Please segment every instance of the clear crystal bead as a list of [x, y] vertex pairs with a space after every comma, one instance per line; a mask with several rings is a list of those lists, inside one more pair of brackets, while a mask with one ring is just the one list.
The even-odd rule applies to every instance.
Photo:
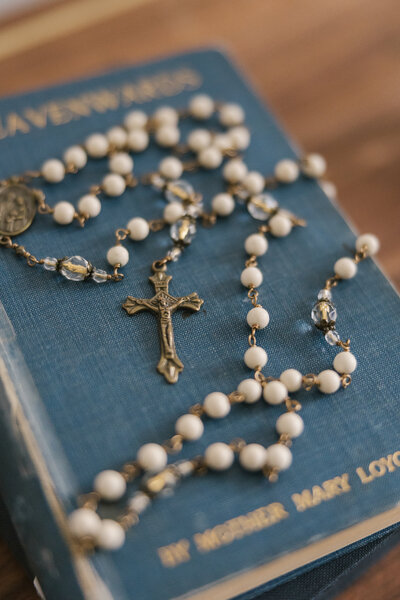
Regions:
[[181, 248], [177, 246], [172, 247], [167, 253], [167, 256], [170, 257], [173, 262], [176, 262], [179, 258], [181, 256], [182, 252]]
[[201, 202], [197, 202], [193, 203], [185, 204], [185, 214], [186, 214], [194, 218], [197, 218], [203, 210], [203, 203]]
[[184, 217], [172, 225], [170, 229], [170, 235], [173, 241], [178, 242], [184, 245], [189, 245], [192, 241], [196, 232], [196, 227], [194, 223], [189, 219]]
[[172, 202], [181, 201], [188, 199], [194, 195], [194, 190], [191, 184], [184, 180], [177, 180], [169, 183], [165, 191], [165, 197], [168, 202]]
[[337, 331], [333, 329], [333, 330], [328, 331], [325, 335], [325, 339], [329, 345], [334, 346], [340, 341], [340, 336]]
[[277, 209], [278, 205], [277, 201], [269, 194], [261, 194], [256, 196], [251, 197], [247, 204], [247, 208], [252, 217], [258, 220], [264, 221], [268, 220], [273, 212]]
[[82, 281], [87, 277], [89, 273], [90, 265], [88, 261], [83, 258], [79, 256], [73, 256], [69, 258], [66, 258], [61, 262], [60, 269], [61, 274], [68, 279], [74, 281]]
[[96, 283], [102, 283], [107, 281], [108, 279], [108, 275], [106, 271], [100, 269], [94, 268], [91, 277]]
[[326, 300], [320, 300], [314, 304], [311, 313], [311, 317], [314, 323], [318, 328], [323, 330], [332, 329], [336, 321], [337, 316], [337, 312], [335, 307], [330, 301]]
[[318, 294], [318, 300], [327, 299], [327, 300], [331, 300], [332, 298], [332, 294], [330, 290], [325, 288], [323, 289], [321, 289]]
[[43, 266], [46, 270], [52, 271], [55, 271], [57, 267], [58, 259], [53, 257], [47, 257], [44, 259]]
[[156, 173], [151, 176], [151, 184], [153, 188], [158, 190], [162, 189], [165, 184], [165, 180], [158, 174]]

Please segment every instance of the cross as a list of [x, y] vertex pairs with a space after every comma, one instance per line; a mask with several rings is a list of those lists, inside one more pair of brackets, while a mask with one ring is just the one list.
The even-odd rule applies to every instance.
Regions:
[[199, 311], [204, 301], [195, 292], [183, 297], [175, 297], [168, 293], [168, 289], [169, 283], [172, 277], [161, 270], [157, 270], [149, 279], [153, 284], [155, 289], [155, 295], [150, 299], [144, 299], [128, 296], [126, 301], [122, 306], [130, 316], [147, 309], [157, 315], [158, 320], [160, 339], [161, 356], [158, 364], [157, 369], [165, 378], [170, 383], [176, 383], [180, 373], [184, 367], [176, 352], [172, 322], [172, 314], [179, 308], [188, 309], [194, 311]]

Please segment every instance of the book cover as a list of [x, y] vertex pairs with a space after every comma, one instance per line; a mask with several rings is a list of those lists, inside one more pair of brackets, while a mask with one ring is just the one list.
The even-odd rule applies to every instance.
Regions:
[[[205, 301], [203, 310], [187, 319], [174, 316], [177, 351], [186, 360], [178, 385], [170, 386], [154, 371], [160, 349], [155, 318], [146, 313], [129, 318], [120, 306], [127, 296], [146, 297], [153, 291], [148, 280], [150, 264], [170, 247], [167, 232], [158, 233], [133, 248], [124, 281], [115, 285], [75, 284], [38, 268], [29, 269], [23, 261], [4, 250], [1, 259], [0, 283], [2, 308], [0, 322], [1, 492], [32, 567], [49, 599], [92, 598], [232, 598], [285, 576], [399, 521], [399, 476], [397, 351], [399, 302], [396, 293], [372, 259], [361, 264], [357, 278], [344, 283], [335, 295], [340, 333], [350, 336], [359, 364], [350, 387], [331, 396], [299, 393], [306, 432], [295, 442], [293, 467], [272, 484], [235, 466], [228, 472], [189, 479], [170, 497], [157, 500], [118, 552], [81, 556], [70, 547], [65, 518], [75, 506], [77, 496], [91, 489], [94, 476], [104, 468], [120, 468], [147, 441], [161, 442], [171, 435], [177, 417], [212, 391], [230, 392], [249, 374], [242, 361], [248, 334], [245, 318], [249, 305], [239, 281], [244, 257], [243, 240], [258, 227], [240, 205], [233, 215], [210, 229], [200, 229], [185, 256], [171, 267], [174, 289], [198, 292]], [[161, 104], [184, 108], [192, 94], [202, 90], [218, 100], [239, 102], [244, 108], [253, 141], [244, 158], [251, 168], [269, 174], [279, 159], [301, 154], [223, 54], [207, 49], [0, 101], [0, 178], [40, 166], [46, 158], [60, 156], [66, 147], [122, 121], [129, 108], [139, 107], [150, 113]], [[304, 373], [330, 369], [335, 353], [310, 321], [310, 306], [337, 259], [354, 248], [355, 235], [317, 183], [302, 177], [296, 184], [273, 192], [281, 205], [307, 220], [308, 226], [281, 240], [273, 240], [260, 263], [265, 277], [260, 291], [272, 322], [258, 337], [269, 353], [267, 376], [294, 366]], [[50, 217], [40, 216], [20, 240], [36, 257], [81, 255], [99, 267], [106, 267], [105, 251], [113, 244], [114, 231], [134, 216], [161, 217], [165, 202], [156, 190], [141, 187], [126, 192], [122, 198], [104, 200], [101, 216], [83, 229], [56, 227]], [[186, 446], [183, 457], [200, 453], [209, 443], [238, 437], [268, 445], [276, 440], [274, 425], [281, 408], [261, 404], [236, 407], [227, 420], [208, 423], [202, 442]], [[81, 174], [55, 186], [44, 186], [50, 205], [63, 200], [74, 201], [105, 174], [106, 161], [93, 161]], [[205, 206], [223, 188], [220, 172], [197, 172], [186, 177], [204, 196]], [[165, 152], [155, 147], [134, 158], [137, 175], [153, 170]], [[253, 523], [272, 506], [279, 506], [282, 518], [258, 528]], [[337, 494], [325, 494], [324, 482], [335, 480]], [[184, 134], [194, 125], [187, 122]]]

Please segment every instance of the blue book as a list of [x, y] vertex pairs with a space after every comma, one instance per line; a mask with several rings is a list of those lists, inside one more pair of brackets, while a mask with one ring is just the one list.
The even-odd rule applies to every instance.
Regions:
[[[258, 227], [241, 205], [233, 215], [210, 230], [199, 228], [195, 240], [179, 262], [172, 264], [171, 293], [196, 291], [205, 301], [203, 309], [188, 319], [174, 315], [175, 345], [186, 366], [176, 385], [169, 385], [154, 371], [160, 350], [155, 318], [147, 312], [130, 318], [120, 307], [128, 295], [150, 298], [149, 265], [170, 247], [167, 231], [155, 234], [133, 249], [125, 280], [114, 285], [76, 284], [38, 267], [29, 269], [22, 259], [3, 248], [0, 276], [0, 408], [1, 493], [30, 564], [48, 599], [112, 598], [116, 599], [227, 598], [257, 595], [351, 545], [399, 522], [400, 465], [397, 362], [399, 307], [397, 295], [374, 261], [364, 261], [355, 280], [344, 282], [335, 295], [340, 333], [350, 336], [359, 364], [350, 387], [331, 396], [299, 392], [306, 432], [295, 442], [293, 466], [273, 485], [257, 474], [249, 475], [236, 466], [226, 473], [188, 479], [170, 497], [160, 498], [129, 533], [122, 550], [81, 555], [71, 543], [66, 526], [67, 514], [75, 508], [78, 495], [91, 490], [94, 476], [104, 468], [120, 468], [147, 441], [161, 442], [171, 436], [176, 418], [212, 391], [231, 392], [249, 373], [242, 361], [248, 334], [245, 317], [250, 305], [238, 280], [244, 258], [243, 239]], [[150, 113], [163, 104], [184, 108], [192, 95], [202, 90], [219, 100], [239, 102], [245, 110], [253, 142], [244, 155], [251, 168], [268, 174], [279, 159], [300, 154], [224, 55], [208, 49], [0, 101], [0, 178], [39, 167], [46, 158], [60, 156], [66, 147], [122, 121], [129, 108], [139, 107]], [[257, 336], [269, 354], [267, 376], [294, 366], [304, 373], [331, 368], [335, 352], [309, 320], [310, 308], [334, 262], [354, 248], [355, 235], [315, 181], [305, 178], [273, 192], [281, 205], [307, 220], [308, 226], [281, 240], [272, 240], [267, 254], [260, 261], [265, 280], [259, 291], [272, 318], [269, 327]], [[37, 257], [81, 255], [100, 268], [107, 268], [105, 252], [113, 243], [113, 231], [135, 216], [160, 217], [165, 203], [156, 190], [141, 188], [127, 191], [122, 198], [105, 200], [100, 217], [83, 229], [55, 227], [50, 216], [39, 216], [19, 240]], [[235, 407], [229, 419], [209, 422], [201, 442], [186, 446], [182, 457], [200, 453], [213, 441], [228, 441], [236, 437], [268, 445], [276, 440], [274, 424], [282, 409], [261, 404]], [[50, 205], [62, 200], [74, 201], [105, 174], [106, 161], [93, 161], [81, 174], [58, 185], [44, 187]], [[220, 171], [187, 175], [209, 207], [212, 196], [223, 190]], [[151, 171], [165, 153], [154, 147], [134, 158], [136, 175]], [[264, 517], [278, 507], [279, 520]]]

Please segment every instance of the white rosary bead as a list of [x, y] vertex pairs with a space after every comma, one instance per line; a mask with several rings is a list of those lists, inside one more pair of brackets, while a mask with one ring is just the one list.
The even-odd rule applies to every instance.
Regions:
[[167, 463], [168, 458], [165, 449], [161, 445], [154, 443], [149, 443], [142, 445], [137, 454], [137, 460], [139, 464], [144, 470], [155, 473], [160, 471], [164, 469]]
[[94, 490], [99, 494], [102, 499], [110, 502], [119, 500], [125, 493], [126, 489], [126, 481], [118, 471], [112, 470], [104, 470], [97, 475], [94, 481]]
[[269, 323], [270, 319], [268, 311], [262, 307], [258, 306], [253, 308], [248, 312], [247, 317], [247, 322], [250, 327], [257, 327], [258, 329], [262, 329], [266, 327]]
[[130, 174], [133, 170], [134, 162], [132, 158], [128, 153], [124, 152], [119, 152], [112, 155], [109, 160], [109, 167], [112, 172], [121, 175], [126, 175]]
[[148, 133], [144, 130], [140, 129], [133, 129], [128, 132], [127, 143], [130, 149], [135, 152], [142, 152], [148, 147], [149, 143], [149, 137]]
[[48, 182], [55, 183], [61, 182], [64, 178], [65, 174], [65, 169], [64, 165], [60, 160], [56, 159], [49, 159], [43, 163], [41, 170], [42, 175], [44, 179]]
[[54, 207], [53, 218], [55, 222], [62, 225], [66, 225], [72, 223], [75, 213], [75, 208], [70, 202], [62, 201], [57, 203]]
[[235, 149], [244, 151], [243, 150], [247, 149], [250, 143], [250, 132], [246, 127], [242, 126], [237, 126], [229, 129], [228, 134], [231, 140], [232, 145]]
[[219, 120], [222, 125], [226, 127], [232, 127], [240, 125], [244, 122], [245, 114], [241, 106], [237, 104], [233, 103], [227, 103], [222, 106], [219, 111]]
[[217, 148], [213, 146], [204, 149], [199, 152], [198, 158], [199, 164], [203, 167], [207, 169], [212, 169], [217, 168], [221, 165], [223, 157], [221, 151]]
[[266, 238], [263, 234], [252, 234], [246, 238], [245, 243], [245, 248], [246, 252], [250, 255], [260, 256], [265, 254], [268, 249], [268, 242]]
[[326, 168], [326, 162], [324, 158], [319, 154], [315, 153], [307, 154], [301, 165], [302, 172], [309, 177], [316, 178], [320, 178], [325, 174]]
[[86, 150], [89, 156], [93, 158], [103, 158], [107, 153], [109, 149], [109, 142], [106, 136], [102, 134], [96, 133], [86, 138], [85, 145]]
[[110, 265], [114, 266], [118, 264], [122, 267], [126, 265], [129, 260], [129, 252], [123, 245], [117, 245], [110, 248], [107, 253], [107, 260]]
[[113, 197], [119, 196], [123, 194], [126, 188], [126, 184], [125, 180], [122, 176], [115, 173], [111, 173], [106, 175], [103, 179], [102, 184], [102, 189], [106, 195]]
[[234, 453], [230, 446], [226, 444], [221, 442], [216, 442], [207, 447], [204, 457], [206, 465], [210, 468], [217, 471], [221, 471], [229, 469], [233, 463], [234, 459]]
[[138, 110], [133, 110], [126, 115], [124, 120], [124, 124], [126, 128], [130, 130], [133, 129], [142, 129], [146, 127], [148, 120], [147, 114], [145, 112]]
[[190, 149], [194, 152], [199, 152], [204, 149], [208, 147], [211, 143], [212, 138], [211, 134], [208, 130], [204, 129], [194, 129], [189, 135], [187, 139], [187, 143]]
[[111, 145], [118, 149], [121, 149], [127, 145], [128, 135], [125, 129], [119, 126], [115, 126], [108, 130], [106, 134], [108, 140]]
[[200, 120], [205, 120], [211, 117], [215, 109], [215, 104], [213, 100], [210, 96], [203, 94], [199, 94], [193, 97], [192, 97], [189, 103], [189, 112], [191, 115], [193, 117]]
[[228, 161], [225, 165], [223, 169], [223, 175], [224, 179], [230, 183], [238, 183], [243, 180], [247, 173], [248, 169], [244, 162], [240, 159], [232, 159]]
[[179, 141], [180, 137], [180, 130], [176, 126], [172, 125], [164, 125], [155, 131], [155, 139], [158, 144], [163, 147], [173, 147], [177, 145]]
[[266, 463], [268, 466], [278, 471], [282, 471], [286, 470], [291, 466], [292, 462], [292, 454], [289, 448], [282, 444], [277, 443], [268, 447], [266, 451], [267, 452]]
[[92, 218], [98, 216], [101, 211], [101, 203], [98, 197], [94, 195], [90, 194], [85, 194], [87, 195], [82, 196], [79, 201], [77, 206], [80, 213], [85, 214]]
[[285, 401], [288, 396], [288, 391], [285, 385], [280, 381], [269, 381], [263, 389], [263, 394], [264, 400], [268, 403], [272, 405], [276, 405], [280, 404]]
[[69, 515], [68, 520], [69, 530], [72, 536], [78, 539], [81, 539], [87, 537], [94, 539], [96, 538], [100, 530], [101, 524], [101, 520], [97, 513], [91, 509], [87, 508], [80, 508], [75, 510]]
[[239, 461], [242, 467], [249, 471], [255, 472], [261, 470], [264, 466], [266, 461], [267, 453], [266, 449], [262, 445], [255, 443], [244, 446], [239, 455]]
[[286, 434], [291, 438], [295, 438], [299, 436], [303, 433], [304, 428], [304, 424], [303, 420], [299, 415], [294, 412], [286, 412], [280, 416], [277, 420], [276, 425], [276, 429], [279, 434]]
[[217, 148], [223, 153], [232, 148], [232, 141], [230, 137], [227, 133], [219, 133], [213, 136], [212, 145]]
[[128, 508], [133, 511], [139, 514], [143, 513], [150, 504], [151, 500], [149, 496], [143, 492], [137, 491], [128, 502]]
[[280, 381], [284, 384], [289, 392], [295, 392], [299, 390], [302, 386], [302, 373], [295, 369], [287, 369], [281, 373], [280, 377]]
[[77, 169], [82, 169], [87, 163], [87, 154], [81, 146], [76, 145], [70, 147], [64, 152], [63, 159], [66, 165], [71, 165]]
[[249, 288], [253, 287], [257, 287], [261, 285], [263, 280], [263, 276], [261, 270], [256, 267], [246, 267], [241, 274], [241, 281], [242, 285]]
[[256, 402], [261, 398], [262, 392], [262, 387], [260, 383], [254, 379], [249, 378], [242, 381], [239, 385], [237, 391], [245, 396], [244, 402], [248, 404], [252, 404]]
[[380, 244], [379, 240], [375, 235], [371, 234], [362, 234], [357, 238], [356, 243], [356, 250], [359, 252], [365, 247], [368, 256], [373, 256], [378, 252], [380, 248]]
[[141, 241], [145, 239], [149, 235], [150, 229], [148, 222], [144, 219], [140, 217], [135, 217], [130, 220], [127, 225], [127, 229], [129, 230], [129, 235], [132, 240], [137, 241]]
[[204, 430], [204, 426], [202, 420], [198, 416], [191, 414], [182, 415], [176, 422], [175, 427], [176, 433], [182, 435], [186, 440], [193, 441], [200, 439], [203, 434]]
[[244, 178], [242, 183], [244, 187], [251, 195], [255, 195], [260, 194], [263, 190], [265, 186], [265, 180], [264, 176], [260, 173], [256, 171], [250, 171]]
[[160, 162], [159, 167], [159, 171], [161, 175], [167, 179], [176, 180], [182, 175], [183, 171], [183, 165], [181, 161], [175, 157], [170, 156], [165, 158]]
[[223, 418], [229, 414], [231, 407], [228, 396], [220, 392], [215, 392], [208, 394], [204, 400], [203, 405], [204, 410], [207, 415], [212, 418]]
[[334, 271], [336, 275], [343, 279], [351, 279], [356, 275], [357, 271], [357, 266], [353, 259], [346, 257], [344, 257], [337, 260], [334, 265]]
[[157, 127], [160, 127], [164, 125], [169, 125], [176, 126], [178, 122], [179, 118], [178, 113], [174, 108], [168, 106], [164, 106], [156, 110], [153, 116], [153, 119]]
[[300, 171], [298, 164], [294, 160], [288, 159], [283, 159], [278, 162], [275, 166], [274, 173], [277, 180], [283, 183], [291, 183], [297, 180]]
[[318, 374], [318, 379], [319, 383], [318, 385], [319, 389], [322, 393], [329, 394], [335, 393], [340, 387], [341, 381], [340, 377], [336, 371], [331, 370], [327, 369], [329, 370], [325, 370]]
[[256, 346], [252, 346], [244, 353], [244, 361], [247, 367], [254, 370], [260, 368], [260, 369], [264, 367], [268, 360], [268, 356], [266, 352], [262, 347]]
[[291, 233], [292, 227], [292, 222], [288, 217], [283, 214], [278, 213], [271, 218], [269, 222], [270, 230], [271, 234], [276, 237], [284, 237]]
[[212, 208], [213, 212], [219, 216], [228, 216], [233, 212], [235, 207], [235, 203], [234, 199], [231, 194], [225, 193], [220, 193], [213, 197], [212, 202]]
[[350, 374], [354, 372], [357, 367], [357, 360], [355, 356], [351, 352], [347, 351], [344, 351], [337, 354], [333, 362], [334, 369], [341, 374]]
[[185, 211], [181, 202], [175, 201], [170, 203], [164, 208], [163, 215], [164, 219], [167, 223], [172, 224], [179, 220], [183, 216]]
[[105, 519], [101, 521], [101, 526], [99, 532], [97, 536], [97, 544], [101, 549], [112, 551], [120, 549], [123, 545], [125, 541], [125, 534], [124, 530], [121, 525], [117, 522], [111, 519]]

